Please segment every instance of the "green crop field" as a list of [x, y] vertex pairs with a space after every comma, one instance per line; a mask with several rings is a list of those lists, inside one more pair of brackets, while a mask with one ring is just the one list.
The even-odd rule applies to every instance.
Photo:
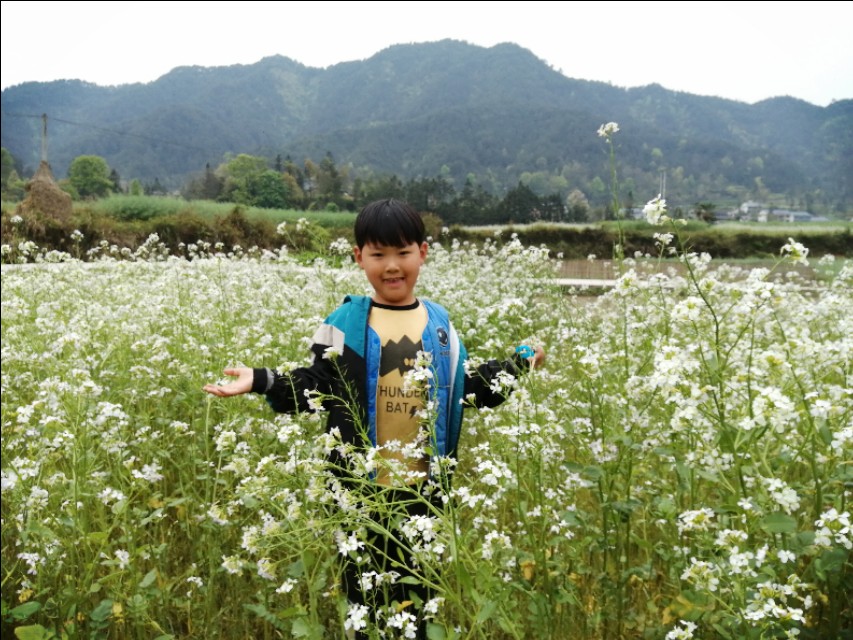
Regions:
[[[29, 638], [341, 638], [359, 626], [374, 638], [412, 637], [410, 612], [425, 607], [430, 638], [535, 639], [840, 638], [853, 626], [850, 503], [853, 449], [853, 263], [811, 259], [808, 279], [791, 267], [805, 263], [802, 247], [790, 246], [769, 266], [718, 264], [701, 255], [683, 255], [673, 271], [646, 268], [645, 260], [625, 259], [610, 266], [616, 285], [598, 296], [580, 298], [553, 285], [559, 266], [544, 250], [515, 243], [432, 244], [418, 294], [443, 302], [473, 359], [509, 356], [517, 344], [542, 344], [549, 354], [545, 366], [504, 385], [509, 399], [497, 409], [466, 412], [456, 473], [445, 503], [420, 520], [401, 520], [394, 532], [436, 592], [433, 600], [380, 611], [376, 625], [345, 601], [339, 585], [339, 557], [363, 550], [372, 521], [359, 505], [369, 500], [368, 479], [343, 486], [329, 470], [325, 455], [338, 444], [324, 429], [323, 414], [275, 415], [258, 395], [222, 400], [201, 392], [231, 364], [286, 369], [307, 363], [306, 340], [346, 293], [366, 293], [367, 281], [351, 262], [327, 255], [304, 267], [285, 251], [169, 254], [153, 241], [134, 251], [94, 252], [88, 259], [5, 266], [2, 272], [2, 637]], [[356, 465], [374, 459], [372, 450], [350, 452]]]

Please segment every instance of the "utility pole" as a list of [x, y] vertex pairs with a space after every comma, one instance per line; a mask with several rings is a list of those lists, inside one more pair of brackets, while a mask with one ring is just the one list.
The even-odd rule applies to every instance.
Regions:
[[47, 155], [47, 115], [45, 112], [42, 116], [43, 126], [42, 130], [41, 147], [41, 162], [47, 163], [48, 156]]

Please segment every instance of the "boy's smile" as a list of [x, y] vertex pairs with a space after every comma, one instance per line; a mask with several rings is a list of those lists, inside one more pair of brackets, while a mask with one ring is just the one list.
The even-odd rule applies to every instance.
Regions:
[[372, 243], [366, 243], [362, 248], [354, 247], [354, 258], [364, 271], [375, 292], [373, 297], [374, 301], [381, 304], [402, 306], [411, 304], [415, 302], [414, 288], [416, 284], [420, 268], [423, 264], [427, 254], [427, 243], [418, 244], [414, 242], [404, 246], [390, 246]]

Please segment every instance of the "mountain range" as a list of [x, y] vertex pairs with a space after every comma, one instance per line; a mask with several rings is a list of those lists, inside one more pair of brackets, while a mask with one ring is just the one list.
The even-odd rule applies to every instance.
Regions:
[[[689, 206], [696, 202], [736, 203], [748, 199], [779, 199], [778, 206], [795, 206], [841, 215], [853, 211], [853, 100], [846, 98], [822, 108], [792, 97], [774, 97], [754, 104], [672, 91], [657, 85], [625, 89], [605, 83], [568, 78], [519, 45], [507, 43], [485, 48], [452, 39], [429, 43], [393, 45], [369, 58], [318, 69], [278, 55], [251, 64], [220, 67], [179, 67], [152, 82], [105, 87], [76, 80], [25, 83], [2, 90], [0, 132], [1, 144], [30, 172], [38, 166], [46, 113], [48, 158], [56, 176], [63, 177], [72, 159], [80, 155], [102, 155], [124, 180], [158, 181], [171, 188], [239, 153], [275, 158], [317, 162], [328, 155], [351, 175], [396, 175], [403, 179], [442, 176], [461, 189], [467, 178], [499, 195], [523, 181], [539, 192], [582, 191], [593, 204], [611, 198], [611, 167], [616, 166], [620, 198], [641, 203], [665, 188], [668, 199]], [[604, 122], [617, 122], [620, 130], [613, 137], [613, 159], [607, 143], [595, 133]]]

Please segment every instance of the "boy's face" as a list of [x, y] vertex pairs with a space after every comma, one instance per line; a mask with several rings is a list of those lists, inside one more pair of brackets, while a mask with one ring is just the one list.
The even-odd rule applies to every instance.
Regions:
[[416, 299], [414, 293], [419, 271], [425, 260], [427, 253], [427, 243], [418, 244], [414, 242], [403, 247], [389, 246], [367, 242], [362, 248], [354, 247], [355, 260], [364, 271], [375, 292], [372, 300], [381, 304], [402, 306], [414, 303]]

